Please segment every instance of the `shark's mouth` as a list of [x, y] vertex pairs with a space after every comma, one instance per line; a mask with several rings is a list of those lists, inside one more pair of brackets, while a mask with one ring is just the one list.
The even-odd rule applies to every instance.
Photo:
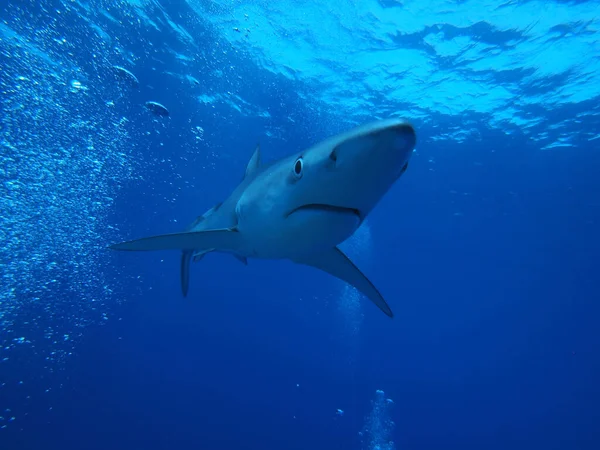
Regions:
[[319, 211], [335, 213], [348, 214], [353, 214], [357, 216], [362, 222], [363, 217], [361, 213], [358, 209], [325, 204], [307, 204], [294, 209], [285, 216], [288, 217], [294, 213], [300, 211], [308, 211], [306, 210], [315, 211]]

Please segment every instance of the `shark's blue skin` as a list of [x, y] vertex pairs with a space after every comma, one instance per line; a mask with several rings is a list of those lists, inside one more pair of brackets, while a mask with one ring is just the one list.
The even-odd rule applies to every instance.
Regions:
[[416, 135], [412, 125], [399, 119], [388, 119], [367, 124], [330, 138], [306, 150], [267, 164], [261, 164], [260, 149], [257, 147], [247, 167], [244, 179], [224, 202], [212, 208], [190, 225], [185, 232], [144, 238], [112, 245], [113, 250], [145, 251], [154, 250], [182, 250], [181, 277], [183, 294], [187, 294], [189, 283], [189, 267], [191, 259], [198, 260], [206, 253], [214, 251], [231, 253], [246, 264], [247, 258], [287, 259], [320, 269], [354, 286], [389, 316], [393, 316], [392, 311], [376, 288], [336, 246], [352, 235], [386, 192], [405, 171], [416, 142]]

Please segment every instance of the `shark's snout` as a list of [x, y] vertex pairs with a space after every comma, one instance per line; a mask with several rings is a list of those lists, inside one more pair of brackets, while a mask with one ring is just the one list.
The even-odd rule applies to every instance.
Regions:
[[375, 150], [375, 157], [379, 159], [376, 170], [382, 178], [387, 178], [389, 183], [396, 180], [405, 173], [408, 167], [408, 162], [413, 153], [416, 142], [416, 134], [414, 128], [409, 123], [402, 123], [395, 126], [380, 131], [378, 138], [379, 144]]
[[408, 162], [414, 151], [416, 140], [416, 135], [414, 130], [411, 125], [405, 124], [407, 125], [399, 128], [393, 140], [392, 147], [393, 151], [397, 154], [397, 159], [395, 175], [396, 179], [403, 175], [406, 171], [408, 167]]
[[406, 169], [406, 165], [412, 154], [416, 143], [416, 134], [414, 128], [409, 123], [401, 123], [395, 126], [380, 131], [381, 135], [379, 137], [381, 154], [381, 158], [387, 159], [387, 164], [396, 166], [398, 170], [403, 173]]
[[409, 124], [404, 124], [395, 130], [395, 136], [393, 140], [392, 146], [395, 151], [404, 155], [407, 160], [413, 151], [416, 143], [416, 134], [413, 127]]
[[[330, 171], [326, 180], [322, 181], [318, 201], [309, 202], [341, 206], [357, 210], [362, 221], [380, 199], [407, 169], [409, 160], [416, 144], [416, 134], [412, 125], [399, 119], [391, 119], [364, 126], [332, 145], [331, 154], [335, 155], [335, 169]], [[333, 166], [329, 162], [328, 169]], [[328, 159], [332, 159], [328, 153]]]
[[404, 121], [391, 119], [373, 124], [369, 127], [365, 127], [362, 133], [358, 133], [353, 137], [345, 141], [340, 142], [333, 150], [336, 159], [341, 159], [341, 164], [353, 164], [357, 167], [370, 167], [374, 165], [384, 164], [389, 170], [395, 166], [403, 167], [410, 157], [416, 144], [416, 134], [412, 125]]

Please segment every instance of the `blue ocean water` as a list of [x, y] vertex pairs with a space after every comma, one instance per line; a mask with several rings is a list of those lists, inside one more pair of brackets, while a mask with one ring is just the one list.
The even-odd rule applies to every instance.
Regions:
[[[342, 0], [334, 2], [237, 0], [3, 0], [0, 14], [0, 449], [378, 449], [600, 449], [599, 259], [600, 243], [600, 4], [596, 1], [492, 1]], [[139, 237], [180, 231], [238, 185], [257, 142], [266, 161], [282, 157], [360, 124], [393, 116], [408, 119], [417, 131], [417, 146], [409, 167], [343, 248], [379, 288], [396, 314], [390, 320], [352, 287], [321, 272], [285, 261], [251, 260], [247, 267], [225, 254], [210, 254], [192, 267], [190, 295], [180, 296], [178, 252], [118, 253], [107, 250], [109, 244]], [[157, 116], [143, 106], [150, 100], [166, 106], [170, 116]], [[136, 86], [113, 67], [122, 66], [138, 79]]]

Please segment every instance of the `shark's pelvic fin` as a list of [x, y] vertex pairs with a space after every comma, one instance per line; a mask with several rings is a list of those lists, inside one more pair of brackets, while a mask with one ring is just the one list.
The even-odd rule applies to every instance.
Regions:
[[[190, 251], [186, 250], [182, 252], [181, 263], [181, 281], [182, 293], [185, 298], [189, 290], [190, 270], [190, 260], [193, 260], [193, 262], [198, 262], [203, 259], [204, 256], [209, 253], [215, 251], [215, 249], [206, 249], [208, 250], [194, 251]], [[236, 254], [231, 254], [246, 266], [248, 263], [247, 258]]]
[[295, 262], [315, 267], [332, 275], [340, 279], [353, 286], [361, 292], [387, 315], [393, 318], [393, 312], [377, 289], [370, 281], [354, 264], [339, 248], [335, 247], [330, 250], [297, 260]]
[[182, 250], [187, 250], [214, 249], [218, 251], [236, 251], [242, 246], [242, 237], [235, 227], [227, 229], [223, 229], [178, 233], [161, 235], [134, 240], [112, 245], [108, 248], [115, 250], [132, 251]]
[[248, 265], [248, 261], [246, 257], [240, 255], [234, 254], [232, 255], [242, 263], [245, 265]]
[[260, 144], [257, 144], [256, 148], [248, 164], [246, 169], [245, 176], [246, 177], [252, 176], [255, 172], [257, 172], [259, 168], [261, 163]]
[[186, 297], [188, 293], [189, 288], [190, 272], [190, 262], [192, 255], [193, 251], [183, 251], [181, 257], [181, 266], [180, 270], [181, 282], [181, 287], [183, 296]]
[[216, 249], [206, 249], [208, 250], [203, 250], [197, 251], [193, 253], [193, 262], [199, 262], [206, 254], [211, 252], [215, 250]]
[[[196, 251], [193, 255], [193, 262], [198, 262], [203, 259], [204, 256], [208, 253], [215, 251], [215, 249], [207, 249], [209, 250]], [[243, 256], [233, 253], [232, 252], [232, 256], [236, 258], [238, 260], [245, 265], [249, 264], [248, 263], [247, 258]]]

